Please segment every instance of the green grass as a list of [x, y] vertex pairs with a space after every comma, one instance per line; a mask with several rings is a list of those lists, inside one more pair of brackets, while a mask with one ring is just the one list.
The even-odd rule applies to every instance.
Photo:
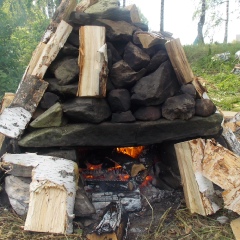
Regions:
[[[204, 83], [210, 97], [217, 107], [223, 110], [240, 111], [240, 75], [233, 74], [231, 72], [235, 65], [239, 62], [235, 60], [235, 54], [240, 48], [240, 43], [233, 43], [229, 44], [212, 44], [196, 46], [191, 45], [187, 46], [184, 46], [185, 53], [195, 76], [201, 77], [206, 80]], [[211, 59], [215, 54], [222, 53], [227, 51], [231, 53], [229, 61], [214, 61]]]

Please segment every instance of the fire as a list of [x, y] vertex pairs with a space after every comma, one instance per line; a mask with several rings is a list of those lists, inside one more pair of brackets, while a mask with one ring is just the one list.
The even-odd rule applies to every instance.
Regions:
[[144, 148], [144, 146], [140, 146], [136, 147], [129, 147], [117, 148], [117, 152], [126, 154], [134, 158], [136, 158], [140, 155]]
[[145, 179], [143, 183], [142, 181], [141, 187], [144, 187], [148, 186], [149, 183], [153, 180], [152, 176], [148, 176], [150, 175], [146, 176], [146, 178]]

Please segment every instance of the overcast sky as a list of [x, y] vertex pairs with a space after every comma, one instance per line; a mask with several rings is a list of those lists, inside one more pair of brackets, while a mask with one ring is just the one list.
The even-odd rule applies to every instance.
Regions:
[[[197, 35], [197, 25], [198, 19], [194, 21], [192, 19], [193, 14], [195, 10], [194, 0], [165, 0], [165, 19], [164, 30], [173, 33], [173, 38], [180, 38], [181, 44], [192, 44], [195, 39]], [[150, 29], [155, 31], [159, 31], [160, 25], [160, 0], [126, 0], [127, 5], [134, 3], [139, 7], [148, 20]], [[232, 12], [230, 15], [229, 27], [228, 42], [231, 42], [236, 39], [236, 34], [240, 34], [240, 19], [237, 20], [235, 15]], [[222, 26], [221, 29], [216, 29], [210, 33], [209, 32], [209, 37], [204, 38], [206, 42], [210, 42], [212, 38], [214, 41], [223, 42], [224, 36], [224, 26]], [[234, 1], [230, 1], [230, 12], [237, 8]], [[223, 16], [225, 12], [225, 8], [223, 6]]]

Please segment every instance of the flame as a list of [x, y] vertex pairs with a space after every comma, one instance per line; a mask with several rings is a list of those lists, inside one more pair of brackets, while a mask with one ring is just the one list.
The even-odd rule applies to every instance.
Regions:
[[153, 177], [148, 175], [148, 177], [147, 175], [145, 179], [143, 183], [142, 181], [141, 187], [145, 187], [149, 185], [148, 184], [153, 180]]
[[87, 169], [92, 171], [95, 170], [100, 170], [102, 168], [102, 164], [95, 165], [87, 163]]
[[126, 154], [134, 158], [137, 158], [143, 150], [144, 148], [144, 146], [140, 146], [136, 147], [129, 147], [117, 148], [117, 152]]

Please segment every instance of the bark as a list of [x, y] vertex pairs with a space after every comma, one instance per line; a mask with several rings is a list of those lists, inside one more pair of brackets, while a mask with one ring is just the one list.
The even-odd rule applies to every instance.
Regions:
[[203, 29], [204, 23], [205, 23], [206, 7], [206, 0], [202, 0], [201, 5], [201, 14], [200, 19], [198, 23], [198, 33], [197, 37], [195, 41], [196, 42], [199, 44], [204, 44]]
[[160, 21], [160, 32], [164, 32], [164, 0], [161, 0], [161, 6]]
[[226, 14], [225, 27], [224, 42], [225, 43], [227, 43], [228, 39], [228, 30], [229, 16], [229, 0], [227, 0], [226, 3]]

